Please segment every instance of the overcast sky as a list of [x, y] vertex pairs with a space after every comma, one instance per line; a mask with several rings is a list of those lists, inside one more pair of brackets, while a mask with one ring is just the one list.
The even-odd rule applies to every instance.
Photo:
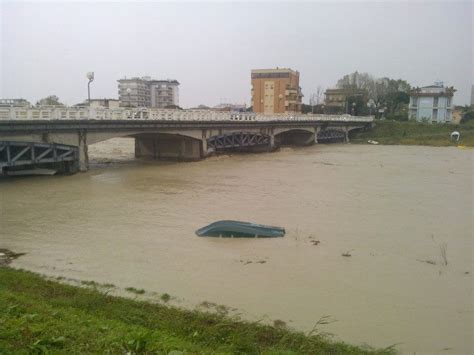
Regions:
[[318, 86], [333, 87], [340, 77], [353, 71], [368, 72], [377, 77], [403, 78], [414, 86], [429, 85], [438, 80], [456, 88], [455, 104], [468, 104], [473, 78], [473, 22], [474, 11], [472, 2], [352, 2], [311, 3], [282, 2], [238, 3], [82, 2], [70, 3], [22, 2], [0, 0], [0, 70], [0, 98], [25, 98], [34, 103], [41, 98], [55, 93], [66, 104], [75, 104], [87, 98], [86, 71], [95, 71], [95, 80], [91, 85], [92, 98], [117, 98], [117, 78], [149, 75], [158, 79], [173, 78], [180, 82], [180, 106], [189, 107], [201, 104], [215, 105], [224, 101], [250, 104], [250, 70], [257, 68], [288, 67], [300, 71], [300, 82], [306, 102]]

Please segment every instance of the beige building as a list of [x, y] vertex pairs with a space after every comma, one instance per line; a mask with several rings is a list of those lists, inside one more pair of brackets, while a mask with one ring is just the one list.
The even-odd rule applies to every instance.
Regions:
[[251, 76], [252, 92], [251, 90], [253, 111], [257, 113], [266, 113], [264, 114], [301, 112], [302, 100], [303, 96], [299, 84], [299, 72], [286, 68], [278, 68], [274, 69], [260, 69], [251, 71]]

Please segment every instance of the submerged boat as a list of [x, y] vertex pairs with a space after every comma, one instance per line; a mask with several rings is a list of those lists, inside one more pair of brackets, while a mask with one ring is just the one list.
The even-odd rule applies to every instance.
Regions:
[[264, 238], [283, 237], [285, 234], [285, 229], [280, 227], [270, 226], [245, 222], [228, 220], [224, 220], [220, 221], [217, 221], [197, 230], [196, 233], [199, 236], [238, 238]]

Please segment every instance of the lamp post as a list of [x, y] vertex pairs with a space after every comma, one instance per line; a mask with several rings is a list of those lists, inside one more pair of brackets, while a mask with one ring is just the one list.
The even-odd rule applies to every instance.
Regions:
[[89, 81], [88, 82], [88, 104], [90, 107], [90, 84], [94, 79], [94, 72], [88, 72], [86, 76]]
[[372, 115], [372, 110], [375, 106], [375, 103], [373, 99], [371, 99], [367, 102], [367, 106], [369, 111], [369, 115]]

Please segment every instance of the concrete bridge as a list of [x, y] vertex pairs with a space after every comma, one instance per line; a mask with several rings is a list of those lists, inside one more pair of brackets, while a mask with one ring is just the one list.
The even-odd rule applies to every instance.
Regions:
[[251, 113], [237, 113], [206, 111], [190, 111], [154, 109], [114, 109], [70, 108], [64, 107], [58, 108], [43, 107], [39, 108], [12, 108], [0, 109], [0, 171], [29, 166], [54, 166], [63, 171], [87, 171], [89, 166], [88, 153], [88, 145], [118, 137], [135, 137], [135, 156], [162, 159], [197, 160], [219, 151], [233, 150], [244, 151], [270, 151], [282, 145], [308, 145], [320, 142], [349, 141], [349, 134], [352, 130], [369, 128], [373, 122], [373, 117], [364, 117], [325, 115], [262, 115]]

